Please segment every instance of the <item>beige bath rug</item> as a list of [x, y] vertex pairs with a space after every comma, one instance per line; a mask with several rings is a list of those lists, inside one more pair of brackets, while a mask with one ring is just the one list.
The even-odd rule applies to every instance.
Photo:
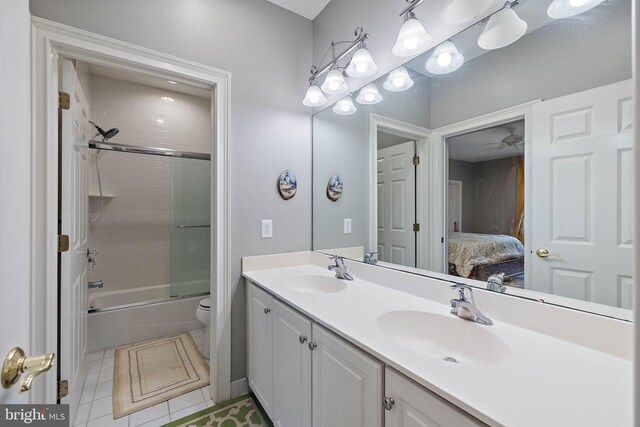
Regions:
[[178, 335], [166, 337], [136, 345], [117, 349], [115, 355], [113, 401], [113, 414], [115, 419], [152, 406], [209, 384], [209, 367], [201, 355], [189, 332]]

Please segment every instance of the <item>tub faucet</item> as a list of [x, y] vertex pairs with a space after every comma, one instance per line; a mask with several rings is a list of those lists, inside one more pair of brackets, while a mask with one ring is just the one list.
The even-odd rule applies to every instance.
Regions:
[[471, 287], [465, 284], [455, 284], [450, 286], [453, 289], [457, 289], [459, 293], [459, 298], [450, 300], [451, 306], [452, 307], [451, 314], [455, 315], [464, 319], [476, 322], [488, 326], [493, 325], [493, 321], [480, 312], [476, 306], [474, 300]]
[[336, 255], [329, 258], [335, 261], [335, 265], [329, 265], [327, 270], [335, 271], [336, 278], [344, 280], [350, 281], [354, 280], [352, 276], [347, 272], [347, 268], [344, 262], [344, 258], [340, 256]]
[[88, 284], [88, 289], [101, 288], [103, 288], [104, 285], [103, 280], [99, 280], [95, 281], [89, 281]]

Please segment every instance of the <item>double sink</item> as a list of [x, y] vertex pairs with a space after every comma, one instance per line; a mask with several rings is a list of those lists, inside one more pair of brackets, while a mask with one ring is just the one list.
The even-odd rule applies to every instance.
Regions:
[[[493, 365], [503, 363], [511, 358], [511, 350], [503, 340], [490, 331], [490, 327], [462, 319], [456, 316], [428, 311], [396, 310], [381, 314], [377, 319], [377, 329], [395, 343], [411, 351], [419, 353], [428, 357], [454, 363]], [[292, 291], [307, 294], [332, 294], [344, 291], [355, 282], [348, 282], [332, 277], [317, 275], [290, 276], [282, 282], [283, 286]]]

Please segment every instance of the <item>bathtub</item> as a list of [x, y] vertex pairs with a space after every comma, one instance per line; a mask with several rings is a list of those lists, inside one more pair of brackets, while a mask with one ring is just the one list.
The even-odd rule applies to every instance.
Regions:
[[161, 285], [132, 290], [95, 293], [89, 297], [88, 334], [87, 351], [92, 352], [161, 336], [168, 335], [203, 327], [201, 323], [196, 319], [195, 314], [199, 301], [209, 294], [203, 294], [186, 297], [179, 297], [169, 298], [169, 285]]

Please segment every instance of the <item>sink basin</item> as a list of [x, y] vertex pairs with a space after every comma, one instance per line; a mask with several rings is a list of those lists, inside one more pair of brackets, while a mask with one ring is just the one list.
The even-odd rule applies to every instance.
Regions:
[[449, 362], [482, 364], [487, 365], [499, 364], [511, 358], [511, 351], [505, 342], [489, 331], [490, 326], [485, 326], [461, 319], [457, 317], [417, 311], [394, 311], [383, 314], [377, 318], [377, 327], [398, 344], [411, 350], [431, 357], [445, 360]]
[[284, 286], [291, 290], [303, 293], [319, 294], [334, 293], [346, 289], [346, 285], [345, 281], [333, 277], [309, 275], [302, 275], [300, 276], [295, 276], [285, 279]]

